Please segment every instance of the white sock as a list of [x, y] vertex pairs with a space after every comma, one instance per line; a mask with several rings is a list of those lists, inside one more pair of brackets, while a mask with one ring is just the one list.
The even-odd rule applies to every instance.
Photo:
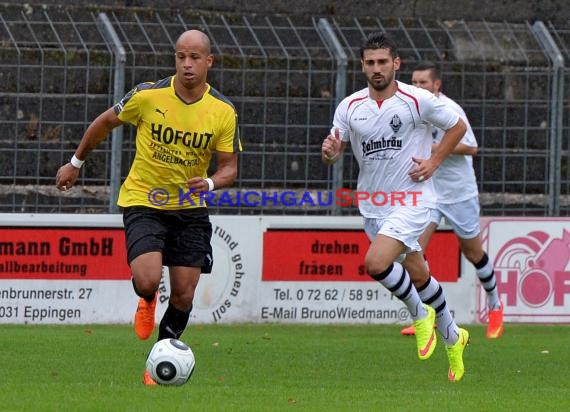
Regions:
[[434, 277], [431, 276], [425, 284], [418, 288], [418, 293], [423, 302], [435, 309], [436, 313], [436, 322], [438, 330], [447, 345], [450, 346], [456, 343], [459, 337], [459, 329], [452, 316], [447, 306], [444, 292], [441, 286]]
[[498, 292], [496, 277], [494, 273], [494, 269], [486, 253], [485, 252], [480, 262], [474, 265], [476, 269], [476, 273], [487, 295], [487, 305], [490, 310], [494, 310], [499, 309], [501, 304]]
[[371, 277], [380, 283], [405, 304], [410, 312], [413, 321], [422, 319], [427, 316], [427, 312], [424, 307], [416, 289], [413, 285], [407, 272], [400, 263], [394, 262], [387, 270], [380, 274], [376, 275], [371, 275]]

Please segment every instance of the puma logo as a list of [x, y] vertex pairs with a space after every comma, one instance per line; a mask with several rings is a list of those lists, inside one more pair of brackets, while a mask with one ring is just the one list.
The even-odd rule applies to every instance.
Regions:
[[181, 333], [178, 333], [174, 332], [174, 330], [168, 326], [165, 327], [166, 331], [173, 335], [175, 339], [178, 339], [180, 337]]
[[156, 108], [155, 107], [155, 112], [160, 113], [163, 117], [165, 120], [165, 115], [168, 110], [165, 110], [163, 113], [160, 109]]

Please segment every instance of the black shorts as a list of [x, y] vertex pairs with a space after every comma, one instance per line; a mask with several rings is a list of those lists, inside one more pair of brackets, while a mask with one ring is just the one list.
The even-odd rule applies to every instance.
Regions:
[[213, 262], [212, 248], [211, 244], [212, 230], [208, 211], [205, 207], [170, 211], [160, 210], [142, 206], [126, 207], [123, 212], [123, 221], [126, 235], [127, 257], [129, 265], [137, 257], [145, 253], [157, 251], [161, 252], [163, 257], [163, 265], [168, 266], [201, 267], [203, 273], [211, 273]]

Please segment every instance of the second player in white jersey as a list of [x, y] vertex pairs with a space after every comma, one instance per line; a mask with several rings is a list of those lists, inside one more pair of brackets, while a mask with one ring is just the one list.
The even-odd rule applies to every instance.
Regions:
[[[438, 203], [449, 204], [460, 202], [478, 196], [478, 190], [475, 173], [473, 167], [473, 159], [471, 155], [459, 154], [450, 153], [446, 158], [434, 174], [434, 184], [437, 195]], [[440, 92], [436, 98], [445, 105], [453, 110], [460, 116], [467, 126], [467, 131], [459, 143], [474, 148], [478, 147], [477, 141], [466, 115], [463, 109], [454, 101]], [[445, 131], [435, 126], [433, 135], [435, 143], [439, 143]]]
[[[483, 249], [480, 233], [479, 217], [480, 211], [478, 191], [472, 159], [477, 152], [478, 146], [472, 129], [462, 108], [454, 101], [441, 92], [442, 84], [441, 72], [433, 62], [426, 61], [417, 63], [412, 72], [412, 83], [416, 86], [432, 92], [443, 103], [450, 109], [458, 113], [467, 127], [466, 132], [449, 156], [445, 158], [433, 175], [434, 184], [438, 198], [437, 209], [431, 209], [431, 222], [419, 239], [420, 246], [424, 251], [443, 216], [457, 235], [462, 253], [475, 267], [477, 275], [486, 293], [487, 300], [488, 318], [487, 337], [494, 339], [499, 338], [503, 332], [503, 308], [498, 291], [497, 282], [492, 263], [488, 255]], [[444, 131], [434, 128], [434, 141], [433, 150], [437, 151]], [[402, 332], [407, 333], [409, 327]]]

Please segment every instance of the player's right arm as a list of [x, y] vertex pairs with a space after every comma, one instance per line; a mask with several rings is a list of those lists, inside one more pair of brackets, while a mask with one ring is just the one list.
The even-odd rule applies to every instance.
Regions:
[[349, 118], [348, 113], [350, 106], [350, 102], [355, 100], [352, 95], [342, 100], [335, 110], [332, 129], [324, 140], [321, 147], [321, 152], [322, 160], [325, 164], [330, 165], [334, 164], [340, 157], [343, 153], [349, 142], [348, 135], [349, 126], [348, 119]]
[[[81, 161], [85, 160], [88, 154], [102, 141], [110, 134], [113, 129], [123, 124], [115, 112], [113, 106], [101, 114], [90, 124], [75, 152], [75, 157]], [[58, 169], [56, 176], [56, 187], [60, 190], [64, 191], [69, 189], [73, 186], [79, 175], [80, 168], [76, 167], [69, 162]]]
[[347, 141], [341, 141], [340, 136], [340, 132], [338, 128], [335, 128], [334, 133], [327, 136], [323, 142], [321, 151], [323, 163], [330, 165], [333, 164], [337, 161], [344, 151], [348, 143]]

